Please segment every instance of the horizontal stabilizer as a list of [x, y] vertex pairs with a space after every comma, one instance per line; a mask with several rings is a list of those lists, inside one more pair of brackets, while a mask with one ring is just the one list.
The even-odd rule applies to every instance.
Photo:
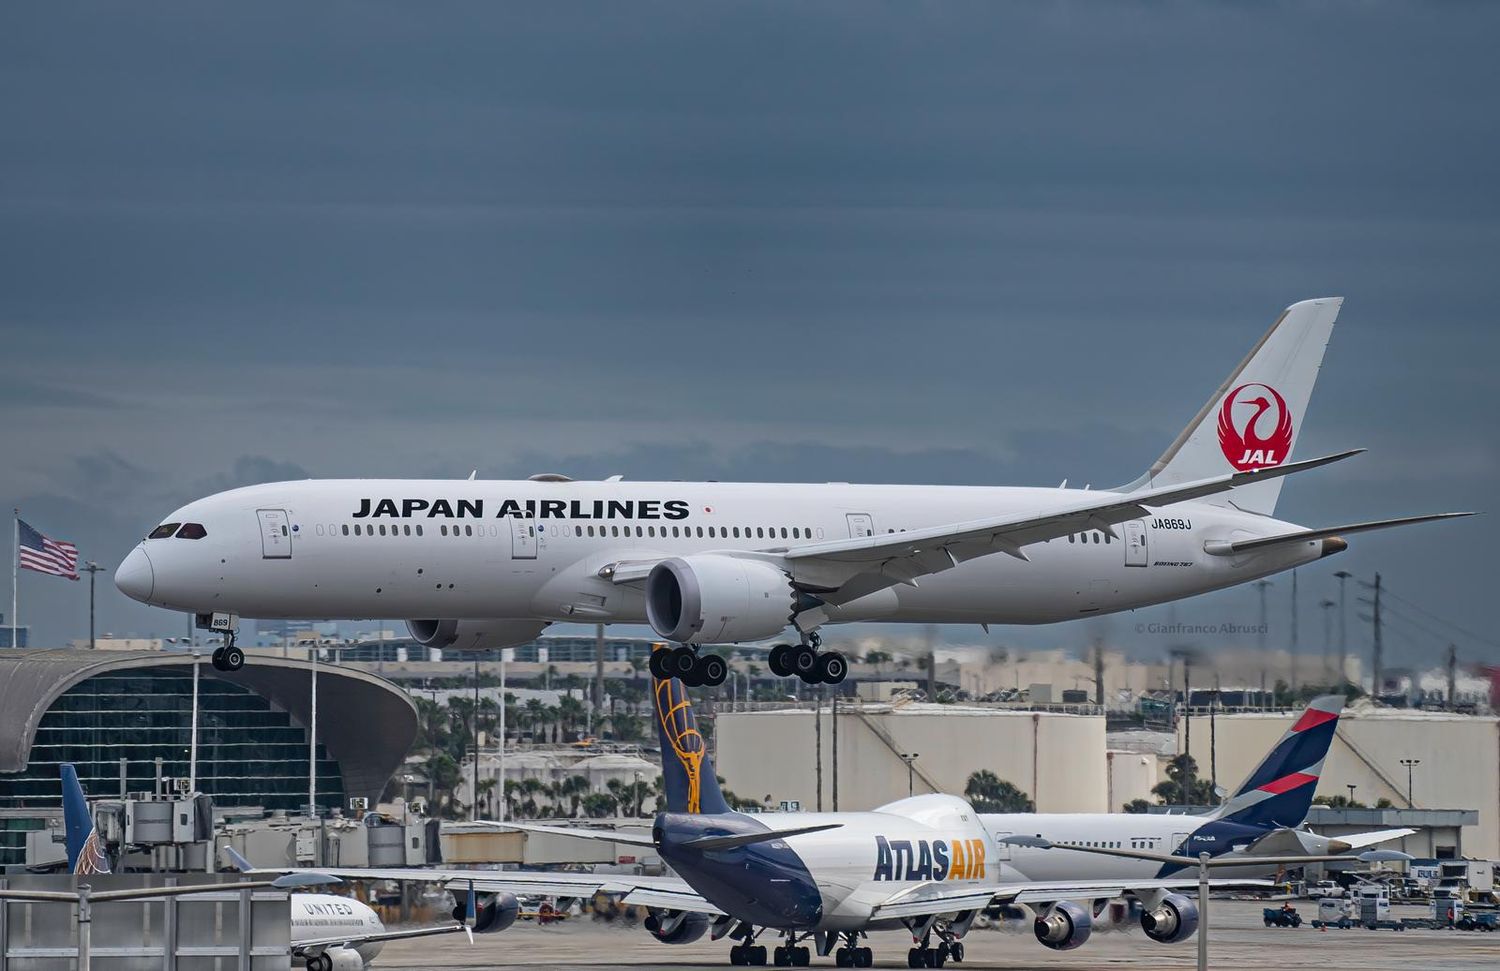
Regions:
[[793, 836], [825, 831], [841, 827], [842, 823], [829, 823], [782, 830], [775, 830], [745, 834], [700, 837], [686, 842], [683, 846], [705, 851], [716, 851], [777, 840]]
[[1205, 542], [1204, 551], [1213, 555], [1236, 555], [1288, 544], [1336, 538], [1351, 534], [1378, 530], [1400, 526], [1472, 516], [1474, 512], [1454, 512], [1400, 518], [1305, 530], [1274, 536], [1231, 542]]

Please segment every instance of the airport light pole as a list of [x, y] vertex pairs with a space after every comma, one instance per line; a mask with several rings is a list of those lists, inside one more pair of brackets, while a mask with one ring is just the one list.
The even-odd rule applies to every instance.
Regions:
[[[1320, 601], [1319, 605], [1323, 612], [1324, 630], [1322, 657], [1323, 661], [1324, 677], [1329, 677], [1333, 674], [1330, 667], [1331, 659], [1331, 640], [1332, 618], [1331, 609], [1339, 605], [1334, 601], [1326, 598]], [[1342, 679], [1342, 673], [1338, 676]]]
[[1347, 657], [1346, 590], [1346, 581], [1352, 576], [1351, 572], [1340, 570], [1333, 575], [1339, 580], [1339, 641], [1338, 664], [1338, 677], [1341, 684], [1347, 679], [1346, 668]]
[[910, 753], [900, 753], [899, 756], [906, 764], [908, 771], [908, 797], [914, 795], [914, 773], [913, 764], [919, 753], [914, 752]]
[[1421, 759], [1401, 759], [1400, 764], [1406, 767], [1408, 778], [1408, 808], [1415, 808], [1414, 802], [1412, 797], [1413, 791], [1413, 767], [1421, 763]]
[[1354, 799], [1355, 791], [1357, 787], [1357, 784], [1351, 784], [1345, 783], [1346, 786], [1349, 791], [1348, 800], [1349, 805], [1351, 808], [1355, 800]]
[[1273, 585], [1272, 581], [1261, 579], [1254, 583], [1259, 595], [1259, 652], [1261, 656], [1261, 682], [1260, 686], [1262, 707], [1269, 707], [1266, 703], [1266, 694], [1268, 683], [1269, 667], [1267, 639], [1268, 625], [1266, 590]]

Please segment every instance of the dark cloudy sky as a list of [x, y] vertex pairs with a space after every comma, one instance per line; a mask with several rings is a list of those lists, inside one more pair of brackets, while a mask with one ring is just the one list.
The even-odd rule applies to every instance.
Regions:
[[[175, 503], [228, 485], [292, 476], [531, 474], [1034, 484], [1127, 482], [1150, 463], [1284, 305], [1307, 296], [1347, 295], [1302, 442], [1306, 453], [1366, 445], [1370, 455], [1288, 484], [1278, 513], [1312, 524], [1497, 504], [1500, 272], [1498, 7], [1480, 4], [300, 4], [5, 4], [0, 15], [0, 501], [111, 567]], [[1340, 559], [1303, 571], [1304, 644], [1320, 640], [1314, 601], [1332, 592], [1331, 570], [1382, 571], [1393, 591], [1491, 640], [1498, 519], [1363, 537]], [[44, 644], [85, 634], [86, 591], [60, 580], [26, 575], [22, 612]], [[1169, 617], [1164, 608], [1108, 621], [993, 634], [991, 641], [1046, 645], [1106, 636], [1149, 651], [1163, 646], [1133, 626]], [[177, 632], [179, 619], [128, 602], [102, 585], [102, 629]], [[1178, 606], [1182, 620], [1253, 620], [1252, 594], [1238, 590]], [[1391, 641], [1397, 657], [1418, 657], [1441, 643], [1414, 623]], [[1459, 636], [1468, 658], [1500, 650]]]

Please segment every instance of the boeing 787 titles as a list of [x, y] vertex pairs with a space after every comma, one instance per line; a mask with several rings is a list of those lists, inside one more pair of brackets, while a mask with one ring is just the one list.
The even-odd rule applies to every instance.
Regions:
[[1464, 514], [1440, 514], [1308, 529], [1273, 517], [1282, 477], [1349, 458], [1359, 449], [1295, 462], [1292, 456], [1341, 298], [1322, 298], [1289, 306], [1158, 460], [1136, 481], [1112, 490], [891, 485], [576, 481], [550, 473], [522, 481], [314, 480], [265, 484], [219, 493], [178, 508], [124, 559], [114, 578], [120, 590], [141, 602], [198, 614], [199, 624], [227, 635], [213, 662], [232, 671], [245, 661], [233, 638], [240, 618], [406, 618], [413, 638], [429, 647], [476, 650], [526, 643], [553, 622], [645, 623], [680, 648], [653, 661], [653, 674], [677, 676], [690, 685], [723, 683], [728, 668], [718, 655], [698, 653], [699, 645], [765, 640], [795, 628], [798, 642], [773, 647], [769, 664], [778, 675], [831, 684], [843, 680], [848, 661], [837, 651], [820, 651], [820, 627], [849, 621], [1036, 625], [1163, 603], [1255, 580], [1344, 550], [1348, 534]]

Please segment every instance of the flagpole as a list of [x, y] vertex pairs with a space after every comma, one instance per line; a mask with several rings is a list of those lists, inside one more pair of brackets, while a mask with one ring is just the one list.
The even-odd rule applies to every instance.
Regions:
[[14, 530], [13, 557], [12, 610], [11, 614], [12, 622], [12, 629], [11, 648], [18, 648], [18, 582], [19, 560], [19, 508], [13, 508], [13, 526]]

